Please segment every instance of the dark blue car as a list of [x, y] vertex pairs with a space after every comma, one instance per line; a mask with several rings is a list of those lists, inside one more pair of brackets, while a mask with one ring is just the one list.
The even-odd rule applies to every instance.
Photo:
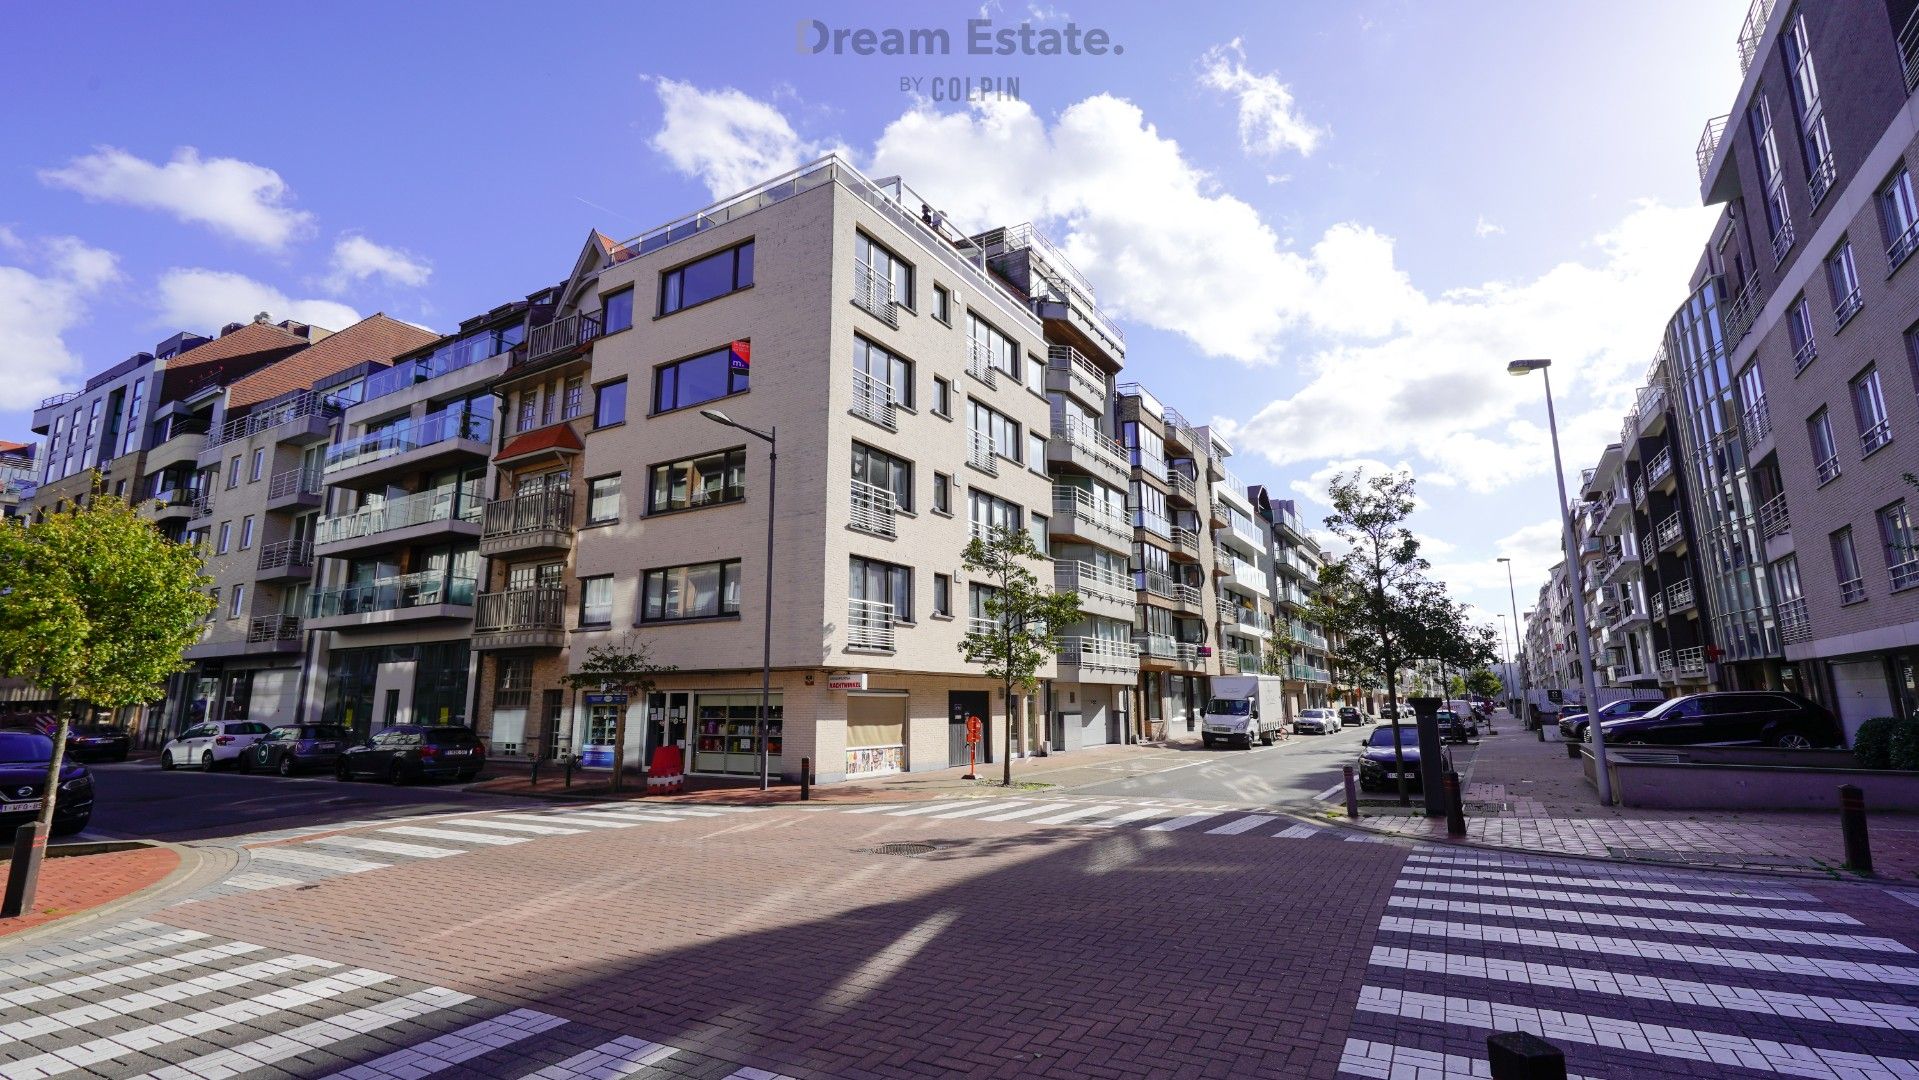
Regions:
[[[1404, 724], [1396, 728], [1385, 724], [1373, 730], [1362, 747], [1358, 768], [1358, 779], [1362, 788], [1369, 791], [1380, 791], [1397, 787], [1397, 770], [1402, 760], [1409, 788], [1420, 787], [1418, 732], [1415, 724]], [[1400, 741], [1399, 760], [1395, 757], [1394, 740], [1396, 730]]]
[[[32, 731], [0, 730], [0, 843], [11, 843], [13, 829], [38, 819], [43, 802], [47, 768], [54, 744], [47, 736]], [[83, 830], [89, 824], [94, 798], [94, 782], [87, 768], [81, 763], [67, 759], [63, 763], [56, 802], [53, 831], [55, 835], [69, 835]]]

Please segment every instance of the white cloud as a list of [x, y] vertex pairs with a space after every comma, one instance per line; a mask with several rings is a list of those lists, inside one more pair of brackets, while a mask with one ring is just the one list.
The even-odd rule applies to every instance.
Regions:
[[169, 212], [182, 221], [202, 224], [226, 235], [271, 250], [278, 250], [310, 230], [312, 215], [286, 206], [291, 193], [285, 181], [271, 168], [232, 158], [202, 159], [195, 147], [182, 147], [166, 165], [155, 164], [115, 147], [100, 147], [93, 154], [76, 158], [62, 168], [43, 170], [38, 174], [43, 183], [76, 191], [90, 200], [117, 203]]
[[[1508, 597], [1508, 569], [1496, 560], [1501, 555], [1512, 559], [1511, 574], [1521, 610], [1526, 609], [1552, 565], [1563, 560], [1563, 545], [1561, 526], [1557, 520], [1550, 518], [1517, 528], [1495, 541], [1484, 558], [1470, 561], [1436, 558], [1429, 576], [1447, 583], [1456, 596], [1463, 591], [1477, 593], [1497, 611], [1509, 608], [1511, 603], [1498, 603], [1499, 598]], [[1444, 553], [1428, 550], [1429, 555], [1453, 555], [1449, 547]]]
[[7, 377], [0, 381], [0, 410], [29, 410], [44, 398], [70, 387], [84, 374], [82, 360], [65, 344], [65, 335], [85, 319], [90, 297], [120, 276], [116, 256], [67, 235], [33, 242], [0, 228], [0, 247], [19, 259], [21, 265], [0, 265], [0, 357], [6, 357]]
[[214, 332], [229, 322], [249, 322], [258, 312], [266, 311], [274, 322], [289, 319], [337, 331], [363, 318], [354, 308], [331, 300], [290, 298], [278, 289], [236, 273], [197, 268], [172, 268], [161, 274], [157, 288], [158, 324]]
[[1484, 238], [1505, 233], [1505, 228], [1489, 220], [1482, 213], [1477, 219], [1474, 228], [1474, 232], [1477, 237]]
[[348, 234], [340, 237], [335, 244], [328, 276], [323, 281], [323, 285], [334, 294], [342, 293], [355, 284], [380, 276], [393, 284], [417, 288], [426, 285], [432, 273], [430, 263], [403, 250], [378, 244], [362, 235]]
[[829, 147], [803, 139], [779, 109], [731, 87], [709, 91], [664, 76], [651, 79], [664, 111], [662, 125], [649, 144], [683, 174], [699, 178], [715, 198], [727, 196], [796, 167], [827, 152]]
[[1289, 149], [1310, 156], [1324, 132], [1308, 122], [1298, 110], [1290, 88], [1272, 74], [1260, 75], [1247, 70], [1242, 39], [1236, 37], [1229, 43], [1209, 49], [1201, 58], [1200, 84], [1237, 98], [1239, 138], [1243, 152], [1269, 158]]

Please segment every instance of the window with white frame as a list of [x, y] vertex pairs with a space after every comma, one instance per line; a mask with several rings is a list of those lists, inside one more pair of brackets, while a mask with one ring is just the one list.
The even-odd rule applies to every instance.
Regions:
[[1795, 11], [1789, 17], [1781, 36], [1781, 46], [1784, 64], [1790, 80], [1791, 94], [1799, 122], [1802, 152], [1807, 173], [1811, 202], [1816, 207], [1829, 190], [1835, 175], [1832, 143], [1826, 125], [1818, 80], [1811, 52], [1810, 37], [1803, 12]]
[[855, 441], [852, 448], [851, 479], [889, 492], [898, 508], [909, 513], [913, 510], [913, 463], [872, 447]]
[[913, 285], [913, 267], [863, 233], [857, 233], [855, 243], [856, 277], [878, 282], [890, 283], [891, 299], [896, 303], [910, 310], [914, 308]]
[[1901, 163], [1893, 175], [1878, 193], [1881, 220], [1886, 240], [1889, 267], [1899, 267], [1919, 244], [1919, 204], [1915, 200], [1912, 180], [1905, 164]]
[[1840, 591], [1841, 604], [1855, 603], [1865, 598], [1865, 591], [1851, 528], [1847, 526], [1830, 534], [1829, 542], [1835, 573], [1836, 583]]
[[874, 383], [887, 388], [893, 404], [910, 409], [915, 406], [913, 365], [911, 361], [899, 356], [859, 335], [855, 335], [853, 354], [855, 369]]
[[1826, 266], [1835, 314], [1835, 327], [1843, 326], [1861, 307], [1861, 295], [1852, 248], [1849, 239], [1841, 242], [1828, 257]]
[[1919, 540], [1905, 500], [1902, 499], [1878, 511], [1877, 517], [1892, 589], [1899, 590], [1919, 585]]
[[995, 527], [1017, 532], [1022, 527], [1023, 509], [1018, 505], [987, 492], [969, 488], [969, 518], [973, 535], [986, 538]]
[[258, 482], [261, 478], [263, 473], [265, 452], [264, 448], [257, 448], [253, 450], [250, 465], [248, 483]]
[[238, 548], [242, 550], [247, 550], [252, 546], [254, 531], [254, 525], [255, 519], [253, 515], [245, 515], [242, 520]]
[[911, 568], [857, 556], [849, 556], [849, 599], [890, 605], [894, 622], [913, 622], [912, 587], [913, 572]]
[[228, 614], [228, 619], [237, 619], [243, 615], [246, 590], [246, 585], [242, 583], [234, 586], [230, 596]]
[[1875, 364], [1850, 382], [1851, 396], [1859, 433], [1862, 455], [1869, 455], [1893, 440], [1877, 369]]
[[1770, 237], [1773, 243], [1776, 259], [1781, 259], [1792, 243], [1790, 211], [1769, 100], [1761, 87], [1755, 94], [1748, 116], [1754, 144], [1754, 155], [1765, 192], [1764, 204]]
[[1836, 445], [1831, 428], [1829, 410], [1823, 406], [1806, 421], [1810, 447], [1820, 483], [1828, 482], [1839, 475], [1840, 469], [1837, 457]]
[[1786, 313], [1789, 338], [1794, 354], [1795, 373], [1802, 371], [1816, 358], [1817, 353], [1809, 301], [1802, 292], [1793, 302]]

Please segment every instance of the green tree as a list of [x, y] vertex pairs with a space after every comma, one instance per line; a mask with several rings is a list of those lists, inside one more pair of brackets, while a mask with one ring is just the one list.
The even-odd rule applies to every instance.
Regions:
[[1081, 618], [1078, 593], [1044, 586], [1029, 565], [1045, 559], [1026, 531], [995, 526], [986, 537], [975, 536], [965, 547], [961, 561], [972, 582], [990, 589], [983, 602], [985, 618], [961, 640], [960, 649], [967, 661], [983, 665], [985, 673], [1002, 681], [1006, 714], [1006, 749], [1003, 759], [1003, 785], [1012, 785], [1011, 757], [1015, 728], [1013, 693], [1016, 686], [1030, 693], [1037, 687], [1036, 672], [1057, 655], [1057, 631]]
[[[676, 666], [657, 664], [651, 660], [649, 644], [628, 633], [617, 641], [601, 643], [590, 648], [579, 669], [563, 677], [562, 682], [576, 690], [627, 694], [629, 704], [636, 695], [643, 704], [656, 685], [655, 676], [676, 670]], [[613, 770], [609, 790], [615, 793], [624, 789], [624, 753], [626, 742], [627, 707], [620, 707], [615, 715], [614, 731]]]
[[1300, 644], [1292, 633], [1290, 617], [1281, 614], [1274, 617], [1268, 631], [1266, 640], [1267, 650], [1262, 662], [1262, 673], [1284, 677], [1288, 676], [1292, 657], [1292, 650]]
[[167, 677], [184, 669], [183, 651], [196, 642], [215, 603], [194, 547], [168, 540], [121, 499], [96, 492], [86, 507], [57, 512], [29, 528], [22, 523], [0, 524], [0, 675], [29, 679], [55, 700], [58, 721], [39, 822], [50, 830], [69, 729], [68, 702], [113, 709], [148, 703], [163, 695]]
[[1490, 669], [1482, 666], [1472, 671], [1466, 678], [1466, 687], [1469, 692], [1481, 695], [1496, 701], [1500, 698], [1504, 688], [1502, 680]]

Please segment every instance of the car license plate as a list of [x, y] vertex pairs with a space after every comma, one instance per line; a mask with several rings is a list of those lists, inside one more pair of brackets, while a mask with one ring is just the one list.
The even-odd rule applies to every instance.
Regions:
[[16, 802], [0, 803], [0, 813], [16, 813], [42, 810], [43, 800], [36, 799]]
[[468, 749], [451, 749], [445, 752], [450, 756], [466, 756], [472, 752]]
[[338, 743], [319, 743], [314, 746], [315, 751], [337, 751], [338, 747]]

